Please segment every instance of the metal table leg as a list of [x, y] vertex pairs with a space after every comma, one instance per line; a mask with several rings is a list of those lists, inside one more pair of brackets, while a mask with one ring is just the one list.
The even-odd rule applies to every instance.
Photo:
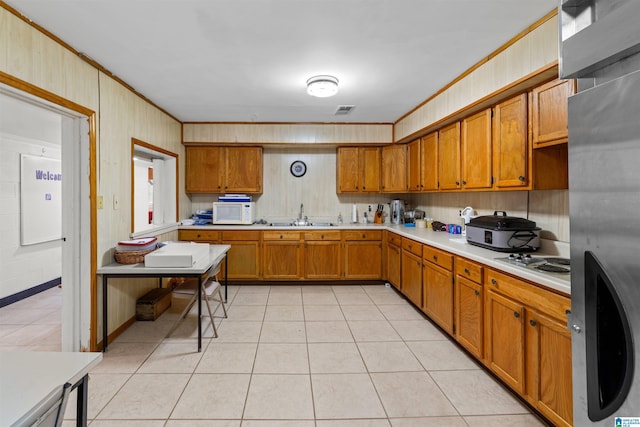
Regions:
[[104, 274], [103, 277], [103, 302], [102, 306], [103, 314], [102, 312], [103, 328], [103, 346], [102, 351], [105, 352], [107, 351], [108, 341], [108, 329], [107, 320], [108, 316], [107, 311], [108, 307], [107, 298], [107, 291], [108, 275]]
[[202, 277], [201, 274], [198, 278], [198, 285], [197, 289], [198, 301], [198, 316], [197, 320], [198, 324], [198, 352], [201, 352], [202, 342], [202, 326], [201, 322], [202, 304], [201, 306], [202, 298]]
[[77, 384], [77, 399], [76, 422], [77, 427], [87, 427], [87, 418], [88, 396], [88, 373]]

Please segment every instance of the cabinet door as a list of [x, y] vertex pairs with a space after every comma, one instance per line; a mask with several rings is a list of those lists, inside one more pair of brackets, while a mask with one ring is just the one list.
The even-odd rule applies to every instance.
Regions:
[[408, 191], [415, 192], [421, 191], [423, 187], [422, 179], [421, 146], [421, 142], [420, 139], [413, 141], [407, 145], [407, 169]]
[[563, 323], [536, 311], [527, 311], [527, 323], [526, 327], [527, 339], [526, 367], [527, 371], [527, 394], [536, 408], [557, 426], [571, 426], [573, 418], [572, 379], [571, 335], [566, 326], [566, 322]]
[[479, 359], [483, 359], [483, 332], [484, 328], [483, 317], [483, 293], [482, 285], [475, 283], [460, 276], [456, 276], [456, 283], [455, 302], [456, 324], [455, 333], [457, 341]]
[[400, 290], [401, 282], [401, 251], [400, 247], [395, 245], [389, 244], [387, 247], [387, 281], [396, 288]]
[[382, 192], [402, 192], [406, 191], [406, 185], [407, 179], [406, 175], [407, 171], [406, 162], [406, 145], [390, 145], [382, 148]]
[[260, 279], [260, 272], [261, 258], [260, 253], [261, 231], [222, 231], [220, 238], [221, 243], [232, 245], [227, 255], [228, 271], [228, 279], [248, 279], [255, 280]]
[[422, 270], [422, 259], [419, 257], [407, 251], [403, 250], [402, 253], [402, 272], [401, 291], [407, 298], [417, 306], [421, 308], [423, 307], [423, 293]]
[[441, 326], [444, 330], [453, 335], [453, 317], [454, 303], [453, 296], [454, 290], [453, 273], [429, 262], [423, 262], [423, 274], [424, 300], [423, 305], [425, 313], [433, 320]]
[[298, 279], [302, 277], [300, 263], [300, 258], [301, 249], [299, 241], [265, 241], [263, 244], [263, 279]]
[[467, 189], [488, 189], [492, 187], [492, 149], [491, 126], [491, 109], [487, 109], [470, 117], [466, 118], [462, 122], [461, 136], [462, 144], [462, 188]]
[[568, 97], [575, 93], [575, 82], [572, 80], [555, 80], [533, 89], [532, 94], [532, 119], [533, 141], [534, 146], [548, 145], [567, 142], [568, 138]]
[[438, 166], [439, 190], [451, 190], [460, 189], [461, 182], [460, 175], [460, 123], [457, 122], [439, 130], [438, 137]]
[[382, 276], [382, 245], [380, 241], [345, 241], [344, 279], [367, 279], [380, 280]]
[[360, 183], [362, 191], [367, 192], [380, 192], [380, 179], [381, 149], [378, 147], [361, 147], [359, 150], [359, 160], [361, 179]]
[[262, 193], [262, 147], [225, 147], [226, 153], [225, 169], [226, 175], [224, 190], [226, 192]]
[[341, 243], [339, 240], [335, 241], [330, 241], [314, 240], [305, 242], [304, 259], [304, 277], [307, 279], [321, 280], [334, 279], [339, 279], [341, 276]]
[[422, 190], [427, 191], [433, 191], [438, 189], [438, 132], [434, 132], [423, 137], [421, 147], [421, 170], [422, 176], [421, 180], [423, 185]]
[[530, 152], [527, 123], [527, 95], [523, 94], [499, 104], [495, 107], [494, 124], [494, 185], [497, 189], [526, 187], [530, 184], [529, 169]]
[[259, 241], [232, 241], [224, 242], [231, 245], [228, 255], [228, 279], [260, 279], [260, 272], [259, 268], [260, 262], [260, 245]]
[[223, 165], [221, 147], [186, 147], [185, 152], [186, 156], [185, 169], [185, 191], [188, 193], [218, 193], [222, 191], [223, 185], [223, 177], [221, 173]]
[[487, 360], [490, 368], [511, 387], [520, 394], [524, 394], [524, 309], [522, 305], [488, 289], [485, 300]]
[[351, 193], [360, 191], [360, 181], [359, 150], [357, 147], [339, 147], [337, 150], [337, 193]]

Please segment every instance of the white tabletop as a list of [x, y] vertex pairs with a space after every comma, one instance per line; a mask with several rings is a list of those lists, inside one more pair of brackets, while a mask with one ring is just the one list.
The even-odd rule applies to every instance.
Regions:
[[203, 274], [209, 270], [212, 265], [216, 265], [221, 262], [225, 255], [231, 247], [230, 245], [210, 245], [209, 257], [200, 259], [192, 267], [173, 267], [169, 268], [157, 267], [146, 267], [144, 263], [130, 264], [126, 264], [112, 263], [97, 269], [97, 274], [118, 275], [170, 275]]
[[9, 426], [13, 424], [50, 394], [53, 390], [67, 382], [74, 384], [83, 377], [102, 360], [102, 353], [92, 352], [40, 352], [0, 351], [0, 425]]

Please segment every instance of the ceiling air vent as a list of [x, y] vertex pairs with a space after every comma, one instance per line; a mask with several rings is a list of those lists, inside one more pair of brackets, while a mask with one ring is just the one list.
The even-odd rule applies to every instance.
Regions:
[[354, 105], [339, 105], [336, 110], [334, 114], [335, 115], [346, 115], [350, 113], [355, 107]]

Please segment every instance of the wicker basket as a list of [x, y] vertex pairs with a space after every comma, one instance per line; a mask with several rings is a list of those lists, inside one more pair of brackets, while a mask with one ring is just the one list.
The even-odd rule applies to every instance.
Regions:
[[148, 249], [150, 250], [134, 251], [115, 251], [115, 259], [117, 263], [124, 264], [134, 264], [144, 262], [144, 256], [149, 253], [155, 249]]

